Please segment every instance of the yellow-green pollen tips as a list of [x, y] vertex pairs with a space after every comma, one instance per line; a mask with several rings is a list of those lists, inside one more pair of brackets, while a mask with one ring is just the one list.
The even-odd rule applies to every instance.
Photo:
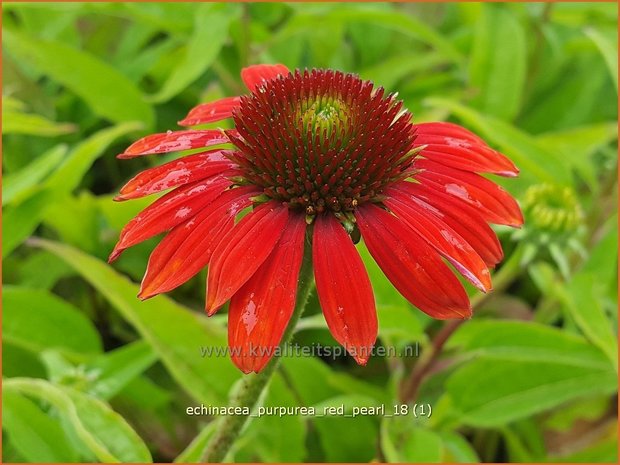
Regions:
[[526, 223], [539, 230], [554, 233], [568, 233], [576, 230], [581, 223], [584, 217], [583, 211], [573, 190], [569, 187], [546, 184], [531, 186], [525, 193], [523, 208], [526, 218]]
[[331, 98], [321, 98], [313, 102], [306, 102], [300, 109], [300, 113], [303, 130], [302, 135], [309, 135], [313, 138], [317, 136], [323, 141], [343, 135], [343, 129], [350, 121], [350, 117], [348, 109], [345, 103], [337, 99]]

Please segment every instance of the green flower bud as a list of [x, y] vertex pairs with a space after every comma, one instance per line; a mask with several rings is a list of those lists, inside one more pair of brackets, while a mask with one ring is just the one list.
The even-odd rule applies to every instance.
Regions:
[[569, 187], [546, 184], [531, 186], [526, 192], [523, 203], [523, 209], [526, 219], [526, 224], [536, 230], [554, 235], [566, 233], [570, 234], [576, 231], [582, 222], [584, 217], [583, 211], [573, 190]]

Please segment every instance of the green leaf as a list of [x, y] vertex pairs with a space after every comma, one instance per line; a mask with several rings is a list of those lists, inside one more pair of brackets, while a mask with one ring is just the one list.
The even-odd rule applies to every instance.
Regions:
[[515, 433], [534, 459], [538, 461], [545, 457], [546, 451], [545, 440], [543, 436], [543, 429], [537, 419], [533, 418], [526, 418], [510, 425], [505, 429], [509, 429]]
[[[360, 66], [366, 66], [380, 62], [390, 54], [392, 48], [390, 48], [394, 34], [393, 32], [383, 27], [369, 27], [364, 24], [355, 23], [347, 25], [347, 33], [356, 50], [364, 50], [359, 55]], [[392, 5], [388, 3], [383, 4], [373, 4], [373, 8], [383, 7], [387, 11], [392, 10]]]
[[457, 349], [459, 354], [467, 357], [519, 361], [535, 361], [560, 363], [568, 365], [606, 369], [610, 368], [609, 362], [601, 351], [582, 337], [554, 328], [531, 322], [507, 321], [486, 321], [482, 320], [469, 322], [461, 327], [449, 340], [447, 347]]
[[43, 218], [43, 223], [54, 230], [62, 242], [75, 246], [89, 253], [105, 255], [107, 250], [102, 250], [101, 243], [101, 217], [96, 198], [88, 191], [83, 191], [75, 196], [67, 195], [58, 199], [48, 207]]
[[532, 181], [544, 181], [552, 183], [569, 185], [571, 181], [570, 173], [565, 160], [561, 155], [554, 151], [549, 151], [538, 143], [535, 138], [511, 125], [492, 117], [486, 117], [472, 109], [453, 101], [441, 98], [429, 98], [424, 102], [431, 106], [447, 109], [483, 135], [490, 143], [498, 145], [503, 152], [511, 158], [522, 171], [520, 178], [521, 182]]
[[611, 368], [606, 370], [548, 362], [504, 360], [500, 363], [495, 359], [482, 358], [466, 364], [449, 377], [446, 383], [446, 389], [456, 413], [460, 415], [461, 421], [470, 425], [482, 427], [495, 427], [551, 409], [573, 399], [605, 393], [609, 394], [617, 390], [617, 380], [615, 371]]
[[128, 122], [104, 129], [94, 134], [71, 150], [64, 162], [48, 179], [45, 186], [56, 192], [65, 193], [71, 193], [80, 183], [84, 175], [90, 168], [96, 159], [100, 157], [112, 143], [121, 137], [143, 128], [143, 124], [138, 122]]
[[368, 463], [376, 456], [376, 439], [378, 435], [378, 429], [375, 420], [369, 417], [357, 417], [353, 426], [350, 418], [336, 417], [330, 417], [316, 418], [313, 423], [319, 434], [319, 439], [325, 454], [325, 463]]
[[597, 274], [584, 273], [575, 275], [566, 289], [560, 296], [566, 308], [584, 335], [602, 350], [609, 358], [617, 370], [618, 356], [617, 340], [610, 320], [607, 316], [602, 305], [601, 290], [601, 283]]
[[48, 137], [52, 137], [73, 132], [77, 129], [73, 123], [59, 123], [51, 121], [40, 115], [20, 112], [8, 111], [3, 111], [2, 118], [2, 130], [3, 134], [21, 134]]
[[164, 102], [175, 96], [202, 75], [215, 60], [227, 38], [227, 34], [230, 23], [239, 11], [236, 5], [214, 4], [202, 4], [198, 6], [195, 15], [194, 31], [188, 42], [181, 60], [175, 67], [159, 92], [149, 97], [150, 102]]
[[388, 89], [393, 89], [396, 84], [404, 78], [412, 74], [423, 71], [428, 71], [439, 66], [449, 63], [449, 60], [436, 53], [425, 53], [427, 54], [413, 53], [409, 53], [385, 58], [375, 65], [364, 69], [359, 72], [360, 76], [364, 79], [373, 80], [378, 85]]
[[5, 29], [3, 40], [9, 52], [16, 60], [25, 61], [69, 89], [85, 101], [97, 115], [114, 122], [139, 121], [151, 127], [155, 119], [153, 110], [144, 100], [138, 88], [127, 78], [111, 66], [96, 57], [62, 43], [48, 40], [38, 40], [21, 33]]
[[47, 381], [27, 378], [12, 378], [4, 382], [3, 389], [11, 393], [19, 393], [47, 402], [57, 409], [61, 415], [67, 419], [80, 441], [102, 462], [152, 462], [149, 450], [141, 439], [119, 414], [115, 412], [106, 404], [92, 397], [70, 388], [56, 386]]
[[79, 390], [83, 387], [83, 382], [87, 379], [88, 375], [82, 371], [77, 369], [70, 361], [59, 352], [55, 350], [46, 350], [41, 353], [40, 357], [46, 367], [47, 375], [47, 379], [56, 384], [60, 384], [69, 385]]
[[61, 349], [76, 355], [94, 354], [100, 352], [102, 347], [98, 332], [90, 320], [72, 305], [47, 291], [10, 286], [5, 286], [3, 293], [3, 336], [5, 340], [35, 353], [48, 349]]
[[444, 456], [443, 461], [448, 463], [452, 462], [461, 463], [480, 463], [481, 461], [476, 451], [464, 437], [457, 433], [449, 431], [439, 433], [444, 447]]
[[282, 365], [283, 369], [304, 405], [312, 405], [336, 395], [341, 392], [332, 386], [328, 379], [329, 377], [333, 376], [333, 370], [328, 366], [317, 359], [311, 358], [306, 358], [291, 357], [282, 359]]
[[304, 31], [315, 31], [317, 23], [325, 24], [330, 23], [340, 24], [345, 23], [350, 24], [365, 23], [384, 27], [390, 30], [396, 31], [430, 45], [447, 58], [461, 64], [464, 60], [462, 55], [454, 46], [451, 41], [435, 30], [422, 20], [410, 15], [376, 9], [355, 9], [348, 7], [341, 7], [327, 13], [301, 13], [297, 15], [273, 37], [272, 42], [286, 41], [290, 37]]
[[157, 361], [157, 356], [149, 344], [143, 341], [138, 341], [106, 353], [87, 365], [87, 370], [93, 370], [97, 373], [97, 377], [92, 388], [88, 391], [98, 397], [104, 399], [109, 399], [113, 397], [132, 381]]
[[26, 106], [22, 101], [12, 97], [9, 95], [2, 95], [2, 108], [3, 112], [8, 111], [20, 111], [24, 110]]
[[121, 13], [126, 14], [131, 20], [161, 29], [172, 35], [187, 32], [191, 29], [192, 21], [192, 15], [195, 14], [196, 5], [188, 2], [171, 3], [161, 2], [152, 2], [141, 4], [128, 3], [118, 4]]
[[19, 269], [19, 285], [28, 288], [49, 290], [62, 278], [68, 277], [74, 273], [72, 269], [56, 256], [44, 251], [34, 251], [24, 258], [20, 258]]
[[606, 122], [540, 134], [536, 139], [543, 147], [549, 151], [557, 151], [572, 164], [585, 181], [589, 183], [590, 188], [594, 190], [598, 188], [598, 181], [596, 171], [592, 156], [601, 148], [606, 146], [614, 141], [618, 136], [618, 128], [616, 122]]
[[382, 389], [368, 382], [354, 377], [344, 372], [333, 372], [325, 378], [325, 382], [340, 392], [355, 395], [359, 395], [378, 400], [380, 402], [389, 402], [389, 395]]
[[[295, 415], [280, 416], [265, 416], [253, 419], [244, 432], [243, 438], [248, 444], [235, 454], [235, 461], [246, 462], [258, 454], [262, 463], [301, 463], [306, 455], [305, 442], [306, 426], [302, 417]], [[293, 407], [298, 405], [297, 400], [281, 376], [277, 373], [270, 382], [263, 406], [268, 407]]]
[[159, 296], [151, 300], [141, 301], [136, 298], [139, 287], [117, 273], [114, 269], [97, 259], [71, 247], [49, 241], [37, 240], [36, 244], [57, 255], [68, 263], [105, 297], [140, 334], [148, 342], [177, 382], [199, 402], [218, 404], [226, 402], [229, 389], [240, 373], [233, 365], [227, 355], [223, 356], [201, 357], [201, 345], [209, 345], [218, 350], [224, 351], [227, 346], [225, 329], [199, 314], [192, 312], [164, 296]]
[[377, 305], [377, 314], [379, 322], [379, 335], [382, 337], [387, 337], [393, 340], [395, 339], [403, 343], [409, 343], [415, 341], [424, 341], [426, 337], [419, 319], [415, 315], [416, 310], [409, 307], [397, 306]]
[[507, 451], [509, 462], [514, 463], [529, 463], [536, 462], [541, 459], [538, 457], [534, 457], [523, 442], [522, 438], [510, 427], [503, 427], [501, 430], [503, 436]]
[[443, 450], [441, 438], [436, 432], [415, 425], [414, 420], [408, 416], [401, 417], [383, 418], [381, 428], [381, 448], [388, 462], [393, 463], [438, 463], [442, 461]]
[[3, 180], [2, 199], [2, 206], [8, 204], [33, 191], [41, 181], [59, 165], [66, 155], [68, 148], [65, 144], [61, 144], [54, 147], [30, 163], [30, 164], [16, 172], [5, 176]]
[[37, 404], [18, 393], [4, 389], [2, 397], [2, 404], [3, 410], [2, 414], [3, 428], [8, 434], [11, 442], [15, 447], [29, 462], [38, 463], [69, 463], [78, 461], [77, 453], [70, 446], [62, 428], [57, 421], [46, 414]]
[[[282, 365], [286, 374], [286, 378], [299, 399], [301, 405], [309, 406], [318, 404], [341, 394], [348, 394], [376, 399], [380, 402], [389, 403], [387, 396], [382, 390], [356, 379], [345, 373], [336, 373], [321, 361], [314, 358], [306, 358], [292, 357], [284, 359]], [[329, 462], [369, 462], [375, 454], [374, 442], [377, 434], [376, 422], [371, 417], [356, 417], [354, 429], [351, 425], [351, 419], [342, 417], [314, 417], [310, 419], [319, 435], [319, 440], [325, 454], [324, 459]]]
[[[606, 74], [606, 68], [599, 58], [590, 54], [574, 54], [555, 79], [550, 82], [548, 87], [541, 90], [541, 96], [531, 102], [531, 108], [520, 117], [520, 124], [524, 130], [534, 133], [538, 133], [585, 125], [591, 122], [603, 121], [615, 118], [617, 113], [616, 99], [609, 79]], [[571, 79], [562, 79], [566, 75], [571, 75]]]
[[22, 28], [32, 34], [43, 39], [50, 39], [61, 38], [67, 42], [77, 44], [80, 40], [79, 33], [75, 25], [78, 14], [88, 8], [78, 4], [72, 5], [62, 6], [57, 3], [50, 5], [43, 4], [35, 5], [27, 5], [19, 4], [11, 5], [13, 11], [18, 12]]
[[122, 59], [117, 61], [119, 68], [123, 70], [123, 73], [132, 79], [138, 81], [144, 77], [156, 64], [160, 60], [167, 54], [171, 53], [178, 45], [178, 41], [173, 39], [163, 41], [154, 43], [130, 59]]
[[[117, 42], [117, 46], [113, 53], [113, 64], [123, 70], [125, 66], [131, 66], [130, 62], [139, 58], [149, 48], [149, 44], [153, 44], [153, 39], [158, 35], [158, 29], [149, 25], [143, 24], [139, 27], [125, 28], [121, 37], [116, 38]], [[155, 44], [160, 44], [163, 42], [172, 42], [167, 38]]]
[[171, 390], [167, 387], [161, 386], [145, 375], [141, 375], [129, 382], [118, 395], [118, 402], [122, 402], [125, 405], [130, 405], [132, 409], [140, 413], [152, 414], [156, 416], [167, 410], [172, 405], [172, 401], [178, 394], [178, 390]]
[[553, 11], [552, 17], [553, 21], [564, 26], [578, 28], [582, 28], [585, 22], [596, 21], [611, 23], [616, 26], [618, 14], [618, 6], [613, 2], [563, 2], [557, 4]]
[[615, 214], [610, 217], [602, 228], [603, 235], [590, 251], [590, 254], [588, 258], [580, 272], [589, 274], [597, 277], [597, 281], [604, 286], [614, 287], [617, 294], [617, 279], [618, 247], [618, 216]]
[[513, 120], [520, 109], [525, 79], [527, 53], [525, 32], [512, 10], [503, 5], [484, 5], [481, 19], [479, 20], [475, 35], [469, 70], [470, 74], [471, 84], [477, 89], [478, 95], [474, 101], [476, 106], [484, 113], [495, 116], [503, 120]]
[[13, 344], [6, 339], [2, 346], [2, 374], [4, 378], [15, 377], [29, 377], [44, 378], [46, 375], [46, 370], [38, 355], [29, 350], [23, 348], [19, 345]]
[[389, 397], [383, 390], [371, 384], [353, 377], [344, 372], [336, 372], [332, 370], [324, 363], [317, 359], [304, 357], [284, 357], [282, 363], [285, 370], [294, 380], [300, 396], [303, 400], [305, 405], [313, 405], [340, 394], [361, 395], [379, 400], [381, 402], [389, 402]]
[[3, 212], [2, 217], [2, 258], [6, 257], [29, 236], [33, 233], [41, 221], [46, 209], [50, 202], [51, 192], [46, 190], [39, 190], [22, 202], [16, 205], [7, 207]]
[[219, 423], [215, 421], [212, 421], [201, 429], [201, 430], [198, 434], [184, 450], [174, 459], [174, 463], [202, 463], [202, 458], [205, 452], [211, 438], [215, 432]]
[[26, 239], [37, 227], [45, 215], [48, 207], [64, 195], [69, 193], [79, 185], [84, 175], [90, 168], [92, 164], [106, 149], [110, 144], [123, 135], [141, 128], [141, 123], [130, 122], [102, 130], [80, 144], [69, 153], [60, 167], [53, 172], [39, 188], [31, 193], [27, 198], [17, 205], [11, 205], [3, 214], [2, 256], [5, 257]]
[[618, 52], [617, 45], [618, 40], [616, 31], [616, 37], [612, 39], [607, 37], [600, 31], [591, 27], [585, 29], [586, 35], [594, 42], [604, 59], [614, 84], [615, 91], [618, 92]]
[[307, 46], [311, 51], [312, 60], [315, 66], [325, 68], [331, 66], [334, 58], [340, 58], [336, 55], [342, 55], [341, 48], [345, 30], [343, 23], [326, 23], [321, 28], [315, 30]]

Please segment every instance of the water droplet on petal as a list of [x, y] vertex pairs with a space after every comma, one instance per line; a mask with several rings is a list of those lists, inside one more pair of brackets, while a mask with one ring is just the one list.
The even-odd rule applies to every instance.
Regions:
[[470, 197], [468, 191], [462, 186], [461, 185], [452, 183], [453, 184], [446, 184], [445, 189], [447, 193], [463, 199], [466, 200], [470, 200]]
[[251, 298], [255, 295], [252, 293], [244, 311], [241, 318], [244, 325], [246, 329], [248, 336], [252, 332], [258, 321], [256, 313], [256, 305]]
[[188, 207], [182, 207], [176, 212], [175, 217], [178, 218], [183, 218], [189, 215], [192, 211], [192, 209]]

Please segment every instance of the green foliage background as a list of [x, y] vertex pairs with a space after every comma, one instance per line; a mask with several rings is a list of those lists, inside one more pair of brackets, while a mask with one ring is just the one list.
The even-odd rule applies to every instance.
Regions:
[[[235, 461], [388, 461], [392, 462], [561, 461], [616, 462], [617, 322], [617, 6], [611, 3], [507, 4], [268, 4], [108, 3], [16, 4], [3, 2], [3, 240], [3, 461], [197, 461], [213, 428], [212, 418], [187, 416], [187, 405], [226, 405], [228, 394], [240, 374], [226, 357], [201, 358], [200, 345], [226, 345], [225, 314], [208, 319], [202, 313], [205, 273], [170, 294], [141, 303], [135, 296], [154, 240], [131, 249], [112, 267], [104, 262], [123, 225], [152, 199], [115, 203], [111, 199], [123, 182], [140, 170], [168, 159], [156, 156], [120, 162], [114, 156], [143, 134], [171, 129], [196, 103], [243, 92], [238, 72], [246, 63], [283, 63], [290, 67], [331, 67], [358, 73], [399, 94], [418, 121], [450, 120], [470, 128], [513, 159], [523, 171], [519, 178], [500, 182], [522, 202], [531, 185], [564, 186], [574, 192], [584, 214], [580, 226], [562, 235], [537, 231], [528, 215], [524, 233], [498, 228], [508, 262], [496, 272], [514, 267], [506, 289], [478, 302], [476, 314], [449, 339], [432, 371], [424, 378], [417, 402], [433, 407], [430, 418], [407, 415], [390, 417], [265, 417], [251, 421], [228, 459]], [[410, 357], [375, 357], [364, 369], [345, 356], [334, 360], [286, 358], [262, 402], [273, 406], [386, 405], [389, 413], [400, 403], [399, 387], [418, 359]], [[424, 354], [442, 323], [429, 319], [400, 298], [371, 261], [367, 260], [377, 297], [380, 320], [380, 344], [401, 348], [418, 344]], [[314, 299], [298, 329], [296, 342], [333, 344]]]

